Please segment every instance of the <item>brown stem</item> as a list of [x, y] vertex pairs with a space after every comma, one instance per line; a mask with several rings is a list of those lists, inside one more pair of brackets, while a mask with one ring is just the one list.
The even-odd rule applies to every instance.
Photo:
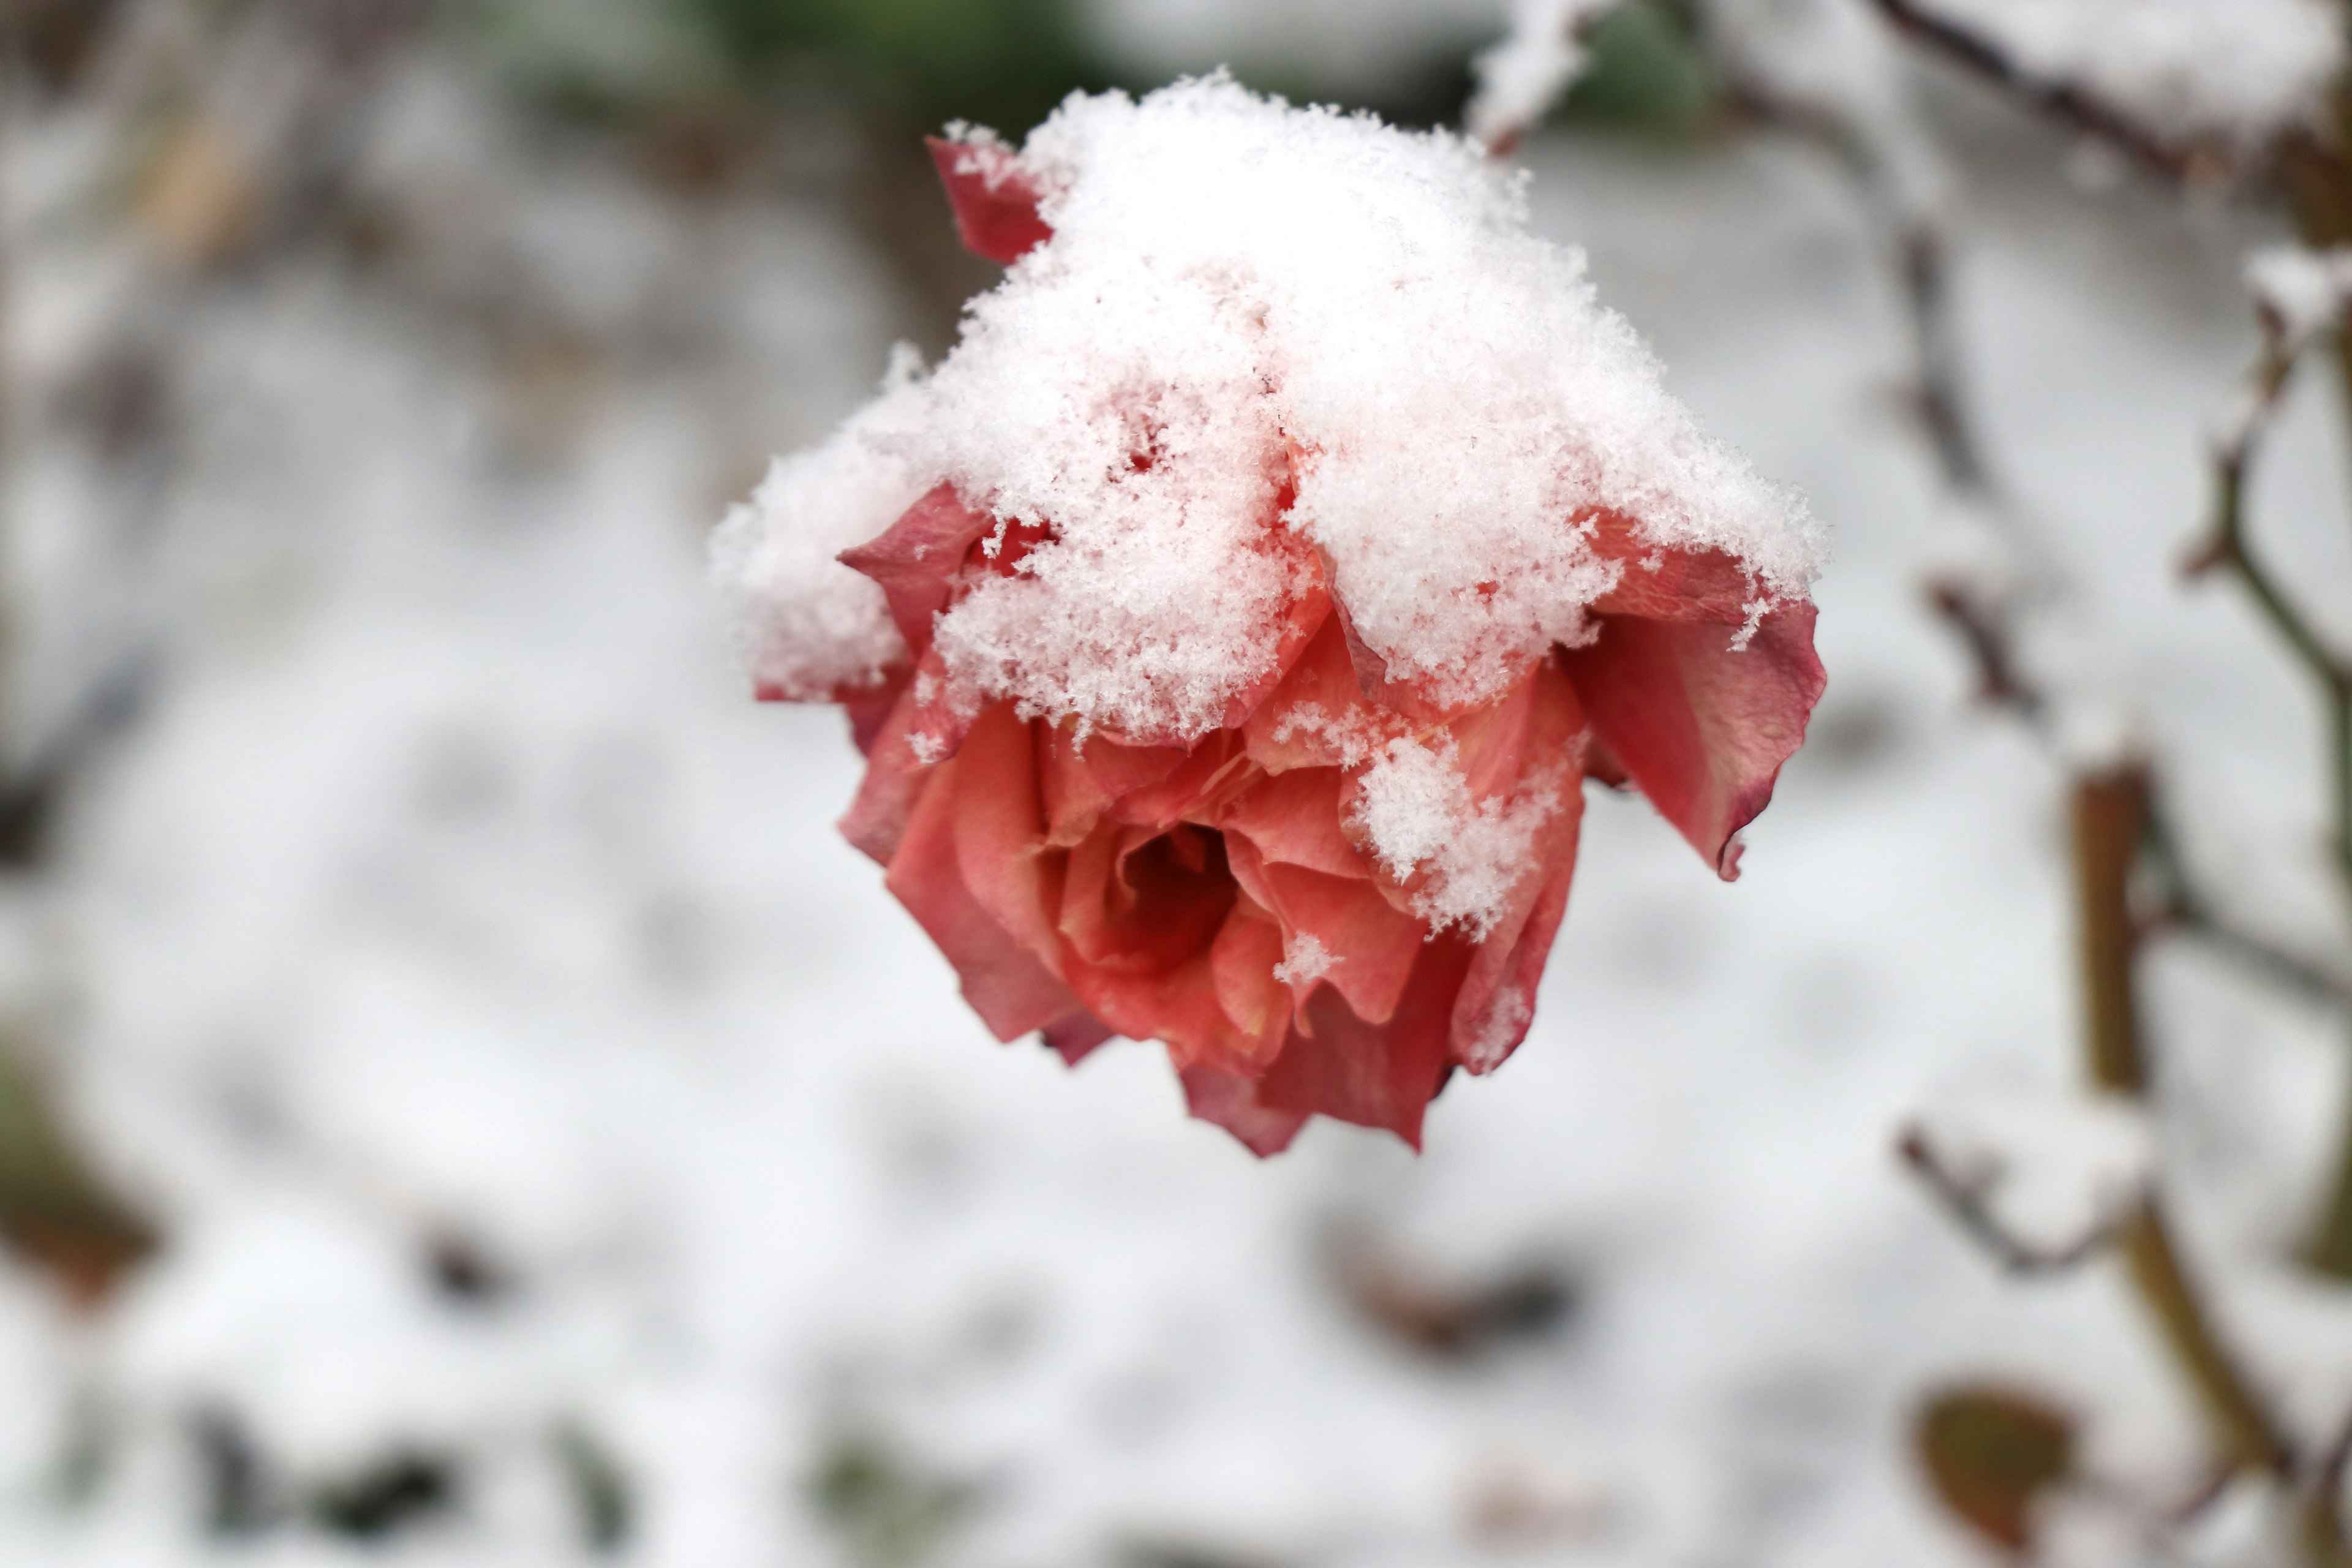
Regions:
[[[2074, 783], [2071, 812], [2087, 1074], [2094, 1088], [2146, 1101], [2150, 1082], [2141, 1043], [2134, 985], [2137, 937], [2130, 900], [2130, 880], [2147, 821], [2148, 773], [2135, 763], [2080, 775]], [[2219, 1335], [2204, 1302], [2187, 1272], [2159, 1198], [2151, 1191], [2124, 1223], [2117, 1238], [2128, 1276], [2211, 1420], [2227, 1458], [2284, 1477], [2293, 1469], [2293, 1447]]]

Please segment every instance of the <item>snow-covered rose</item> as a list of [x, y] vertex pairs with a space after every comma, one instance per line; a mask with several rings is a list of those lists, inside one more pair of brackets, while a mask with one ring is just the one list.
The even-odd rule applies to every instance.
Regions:
[[973, 302], [960, 346], [928, 376], [909, 363], [826, 445], [782, 462], [719, 531], [717, 561], [740, 604], [746, 658], [764, 698], [844, 702], [870, 765], [844, 827], [959, 971], [966, 997], [1000, 1038], [1037, 1031], [1072, 1060], [1114, 1034], [1165, 1041], [1194, 1111], [1270, 1153], [1318, 1112], [1418, 1138], [1424, 1108], [1456, 1066], [1486, 1072], [1518, 1045], [1567, 900], [1587, 774], [1635, 784], [1725, 877], [1822, 688], [1807, 594], [1822, 540], [1801, 506], [1696, 430], [1623, 321], [1595, 305], [1579, 258], [1528, 235], [1517, 189], [1457, 141], [1263, 99], [1215, 78], [1131, 100], [1074, 97], [1017, 151], [980, 132], [934, 145], [965, 240], [1010, 268], [1002, 286]]

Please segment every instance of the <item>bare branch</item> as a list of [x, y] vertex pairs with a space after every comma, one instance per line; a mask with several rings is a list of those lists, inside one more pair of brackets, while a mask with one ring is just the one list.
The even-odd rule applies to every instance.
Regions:
[[2117, 1222], [2110, 1218], [2063, 1247], [2053, 1247], [2028, 1242], [2008, 1228], [1990, 1206], [1990, 1181], [1962, 1176], [1944, 1163], [1922, 1128], [1915, 1125], [1905, 1128], [1896, 1140], [1896, 1152], [1959, 1226], [2005, 1273], [2027, 1278], [2069, 1270], [2103, 1250], [2114, 1238]]
[[1875, 0], [1878, 9], [1902, 31], [2012, 96], [2116, 148], [2149, 171], [2174, 180], [2205, 180], [2221, 172], [2222, 163], [2204, 150], [2174, 145], [2077, 84], [2042, 82], [2026, 74], [1996, 43], [1910, 0]]

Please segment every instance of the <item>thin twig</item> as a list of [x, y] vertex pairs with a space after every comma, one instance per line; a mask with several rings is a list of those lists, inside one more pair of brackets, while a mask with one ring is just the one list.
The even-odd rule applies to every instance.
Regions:
[[1906, 1127], [1897, 1138], [1896, 1152], [1967, 1235], [1980, 1247], [2005, 1273], [2023, 1277], [2055, 1274], [2073, 1268], [2104, 1249], [2117, 1233], [2119, 1218], [2100, 1223], [2066, 1246], [2054, 1247], [2029, 1242], [2011, 1230], [1990, 1208], [1987, 1181], [1967, 1179], [1943, 1162], [1921, 1127]]
[[2028, 74], [1995, 42], [1911, 0], [1876, 0], [1877, 9], [1902, 31], [2010, 94], [2118, 150], [2151, 172], [2177, 180], [2203, 179], [2220, 172], [2223, 163], [2205, 149], [2178, 146], [2141, 125], [2111, 104], [2074, 84], [2040, 80]]
[[2214, 446], [2212, 513], [2209, 539], [2189, 564], [2192, 574], [2213, 567], [2229, 571], [2307, 672], [2322, 701], [2328, 729], [2328, 778], [2333, 855], [2348, 894], [2352, 896], [2352, 664], [2328, 644], [2257, 551], [2249, 537], [2245, 489], [2249, 468], [2308, 339], [2291, 332], [2273, 313], [2264, 311], [2264, 343], [2251, 374], [2245, 405]]
[[2306, 1551], [2312, 1562], [2328, 1568], [2346, 1568], [2352, 1563], [2352, 1537], [2347, 1534], [2343, 1496], [2348, 1480], [2352, 1480], [2352, 1411], [2348, 1411], [2329, 1443], [2320, 1451], [2306, 1486], [2301, 1521]]

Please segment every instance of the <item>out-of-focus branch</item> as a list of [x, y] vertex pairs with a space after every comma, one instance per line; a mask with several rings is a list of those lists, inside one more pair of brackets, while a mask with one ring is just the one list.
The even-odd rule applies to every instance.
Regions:
[[2201, 178], [2219, 172], [2220, 163], [2200, 151], [2175, 146], [2095, 95], [2074, 84], [2038, 81], [2027, 74], [1995, 42], [1910, 0], [1875, 0], [1878, 10], [1904, 33], [2015, 97], [2120, 151], [2148, 170], [2173, 179]]
[[[2264, 336], [2240, 410], [2214, 445], [2212, 515], [2208, 538], [2187, 564], [2191, 574], [2226, 569], [2310, 677], [2325, 717], [2330, 850], [2347, 900], [2352, 900], [2352, 662], [2327, 642], [2251, 541], [2245, 495], [2248, 476], [2261, 441], [2305, 351], [2321, 332], [2324, 323], [2290, 320], [2276, 301], [2265, 299], [2259, 312]], [[2332, 1183], [2305, 1257], [2313, 1268], [2338, 1278], [2352, 1278], [2352, 1113], [2348, 1113]], [[2333, 317], [2340, 333], [2341, 301]]]
[[2352, 1480], [2352, 1411], [2348, 1413], [2312, 1468], [2300, 1521], [2306, 1558], [2319, 1568], [2352, 1568], [2352, 1534], [2347, 1534], [2343, 1498], [2347, 1482]]
[[[2025, 533], [1994, 474], [1971, 416], [1951, 313], [1949, 246], [1936, 216], [1906, 195], [1892, 160], [1864, 126], [1820, 105], [1790, 102], [1734, 69], [1727, 88], [1736, 105], [1752, 120], [1794, 132], [1823, 148], [1849, 173], [1879, 227], [1904, 309], [1913, 360], [1913, 404], [1942, 484], [1956, 501], [1994, 521], [2008, 535]], [[2284, 982], [2313, 1000], [2352, 1005], [2352, 974], [2337, 973], [2242, 924], [2196, 878], [2179, 847], [2162, 797], [2152, 780], [2147, 818], [2162, 884], [2161, 921], [2252, 973]], [[1992, 590], [1959, 575], [1945, 574], [1928, 584], [1928, 604], [1957, 637], [1974, 666], [1979, 699], [2009, 710], [2046, 740], [2051, 740], [2052, 695], [2019, 649], [2021, 593]]]
[[1511, 0], [1509, 30], [1502, 41], [1472, 61], [1477, 87], [1464, 112], [1464, 129], [1496, 161], [1513, 157], [1543, 118], [1570, 89], [1590, 61], [1580, 44], [1583, 33], [1621, 4], [1621, 0]]
[[2115, 1237], [2116, 1222], [2098, 1224], [2064, 1247], [2053, 1247], [2029, 1242], [2011, 1230], [1992, 1209], [1985, 1184], [1955, 1173], [1940, 1157], [1923, 1130], [1916, 1125], [1905, 1129], [1897, 1139], [1896, 1152], [1966, 1234], [2006, 1273], [2025, 1278], [2067, 1271], [2100, 1252]]
[[2326, 714], [2332, 850], [2348, 894], [2352, 894], [2352, 665], [2328, 645], [2249, 540], [2244, 498], [2247, 475], [2261, 437], [2275, 410], [2307, 340], [2267, 309], [2263, 310], [2264, 342], [2251, 376], [2245, 405], [2215, 446], [2210, 535], [2187, 565], [2192, 574], [2216, 568], [2228, 570], [2252, 599], [2260, 613], [2304, 667], [2318, 691]]
[[[2140, 1041], [2134, 978], [2138, 933], [2130, 905], [2130, 876], [2145, 838], [2149, 782], [2145, 768], [2128, 764], [2080, 776], [2070, 801], [2087, 1076], [2095, 1089], [2145, 1100], [2149, 1087]], [[2294, 1467], [2293, 1445], [2221, 1336], [2184, 1267], [2158, 1195], [2151, 1190], [2126, 1218], [2117, 1237], [2128, 1274], [2237, 1464], [2287, 1478]]]

